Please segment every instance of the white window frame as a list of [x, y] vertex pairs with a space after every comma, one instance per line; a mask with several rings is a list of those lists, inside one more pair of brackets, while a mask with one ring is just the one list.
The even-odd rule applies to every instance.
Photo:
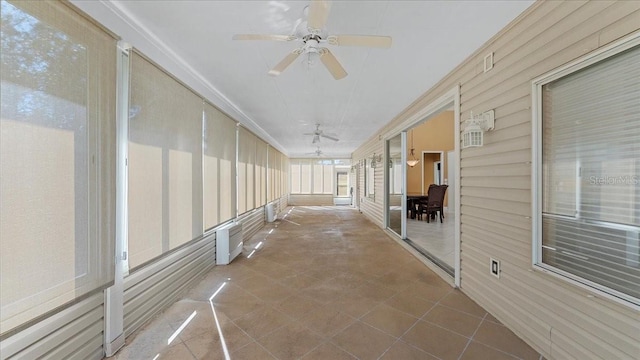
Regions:
[[542, 158], [542, 86], [576, 72], [582, 69], [607, 59], [633, 47], [640, 45], [640, 31], [626, 37], [541, 76], [532, 81], [532, 224], [532, 266], [534, 270], [540, 271], [568, 282], [601, 297], [640, 311], [640, 299], [628, 295], [544, 263], [542, 261]]

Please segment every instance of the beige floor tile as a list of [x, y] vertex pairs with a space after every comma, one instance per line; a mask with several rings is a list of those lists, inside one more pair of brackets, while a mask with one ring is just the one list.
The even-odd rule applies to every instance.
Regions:
[[425, 300], [433, 302], [437, 302], [439, 301], [453, 291], [453, 288], [449, 287], [435, 286], [428, 285], [418, 282], [413, 282], [407, 289], [401, 292], [402, 296], [416, 297]]
[[491, 359], [492, 360], [513, 360], [518, 358], [505, 353], [488, 347], [484, 345], [474, 341], [472, 341], [466, 349], [462, 355], [460, 359], [463, 360]]
[[360, 359], [376, 359], [382, 355], [397, 339], [384, 333], [372, 327], [361, 322], [356, 322], [341, 332], [334, 336], [332, 340], [336, 345]]
[[473, 338], [473, 340], [524, 359], [538, 360], [540, 355], [519, 338], [511, 331], [503, 325], [499, 325], [488, 321], [483, 321]]
[[293, 295], [293, 291], [288, 288], [273, 281], [266, 281], [259, 285], [254, 286], [250, 289], [245, 289], [250, 293], [254, 295], [258, 298], [268, 303], [272, 303], [281, 301]]
[[306, 317], [315, 312], [322, 307], [318, 302], [305, 296], [293, 295], [275, 304], [274, 306], [277, 310], [281, 311], [292, 318], [299, 319]]
[[290, 322], [290, 318], [286, 316], [283, 312], [277, 310], [270, 306], [265, 306], [234, 321], [237, 326], [255, 339], [258, 339], [265, 336]]
[[215, 297], [213, 301], [217, 312], [224, 314], [232, 320], [234, 320], [259, 309], [265, 306], [265, 302], [259, 299], [253, 295], [239, 288], [233, 288], [233, 286], [226, 286], [233, 289], [223, 289], [228, 291]]
[[218, 330], [217, 326], [210, 332], [201, 333], [197, 336], [193, 336], [183, 341], [195, 356], [200, 359], [207, 358], [206, 354], [223, 354], [222, 350], [223, 348], [221, 339], [224, 338], [224, 343], [228, 351], [234, 351], [254, 340], [231, 321], [222, 314], [216, 314], [217, 316], [222, 336]]
[[234, 360], [261, 360], [276, 359], [273, 355], [269, 353], [266, 349], [256, 342], [253, 342], [235, 351], [230, 353], [230, 358]]
[[169, 360], [191, 360], [196, 358], [193, 355], [185, 345], [181, 343], [174, 345], [165, 349], [159, 353], [158, 359]]
[[271, 354], [282, 360], [297, 359], [314, 349], [324, 341], [322, 337], [299, 323], [288, 323], [288, 324], [266, 336], [258, 340]]
[[359, 295], [376, 302], [383, 302], [391, 297], [396, 294], [396, 291], [390, 289], [385, 287], [372, 284], [365, 284], [361, 286], [350, 290], [351, 293]]
[[427, 315], [422, 318], [422, 320], [430, 322], [467, 337], [471, 337], [481, 323], [482, 319], [441, 305], [437, 305], [429, 311]]
[[307, 360], [355, 360], [358, 359], [336, 346], [330, 343], [324, 343], [305, 355], [302, 359]]
[[381, 304], [373, 309], [372, 311], [362, 317], [360, 320], [386, 333], [395, 337], [400, 337], [414, 324], [419, 320], [412, 316], [408, 315], [385, 304]]
[[425, 352], [406, 343], [402, 341], [398, 341], [391, 346], [391, 348], [379, 359], [384, 360], [436, 360], [439, 359]]
[[440, 304], [453, 308], [472, 315], [480, 317], [484, 317], [487, 312], [467, 296], [460, 291], [456, 289], [450, 293], [440, 301]]
[[354, 323], [356, 319], [329, 306], [325, 306], [317, 309], [301, 319], [300, 322], [304, 324], [309, 328], [324, 336], [330, 337], [343, 330], [347, 327]]
[[327, 304], [326, 307], [336, 310], [349, 315], [355, 318], [359, 318], [381, 303], [377, 301], [372, 300], [361, 295], [351, 293], [344, 296], [338, 299]]
[[396, 292], [403, 290], [409, 287], [411, 281], [411, 277], [404, 273], [400, 271], [392, 271], [370, 281], [374, 284], [382, 286], [390, 289]]
[[342, 297], [345, 295], [345, 289], [339, 284], [334, 283], [330, 280], [327, 280], [320, 283], [315, 284], [301, 291], [301, 293], [310, 298], [322, 304], [326, 304]]
[[435, 356], [444, 360], [457, 359], [463, 351], [469, 339], [445, 329], [423, 321], [419, 321], [413, 328], [402, 337], [402, 340], [427, 352]]
[[323, 280], [301, 273], [297, 273], [284, 278], [280, 280], [281, 284], [290, 288], [291, 289], [300, 291], [305, 289], [322, 281]]
[[[246, 250], [229, 265], [213, 267], [186, 295], [127, 340], [127, 344], [117, 355], [116, 360], [152, 359], [160, 353], [160, 358], [193, 359], [224, 359], [222, 343], [208, 299], [225, 284], [212, 301], [231, 359], [283, 359], [294, 358], [315, 359], [424, 359], [457, 359], [461, 354], [463, 359], [499, 359], [509, 354], [528, 359], [538, 359], [539, 355], [461, 292], [454, 289], [355, 210], [345, 208], [325, 207], [294, 207], [288, 218], [301, 226], [281, 220], [269, 224], [247, 243], [246, 249], [251, 251], [260, 240], [264, 244], [250, 259]], [[195, 310], [196, 315], [169, 347], [168, 339]], [[468, 337], [479, 328], [471, 344]]]
[[384, 303], [396, 309], [413, 316], [417, 318], [421, 318], [425, 314], [436, 304], [436, 303], [425, 300], [422, 298], [414, 296], [408, 296], [405, 294], [397, 294]]

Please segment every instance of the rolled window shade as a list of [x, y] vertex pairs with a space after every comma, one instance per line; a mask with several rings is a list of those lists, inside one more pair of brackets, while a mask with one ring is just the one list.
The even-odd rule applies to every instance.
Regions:
[[238, 139], [238, 213], [242, 214], [255, 208], [255, 173], [256, 151], [257, 137], [244, 127], [240, 127]]
[[256, 207], [264, 206], [266, 204], [267, 190], [267, 165], [268, 147], [267, 143], [257, 138], [256, 143], [256, 154], [255, 177], [255, 185]]
[[203, 187], [205, 228], [210, 229], [234, 217], [236, 209], [236, 169], [235, 165], [236, 159], [236, 122], [208, 103], [204, 104], [205, 125], [203, 149], [204, 149], [204, 182]]
[[203, 99], [135, 51], [131, 58], [131, 89], [130, 93], [128, 194], [129, 214], [128, 232], [129, 266], [134, 268], [203, 234], [202, 197], [202, 139]]
[[115, 115], [113, 103], [116, 89], [116, 39], [62, 2], [18, 1], [12, 2], [2, 1], [0, 14], [2, 31], [0, 98], [0, 276], [0, 335], [5, 333], [51, 311], [110, 285], [114, 277], [115, 199]]
[[542, 168], [543, 262], [597, 284], [605, 286], [625, 296], [640, 300], [640, 48], [638, 46], [542, 86], [543, 115], [542, 138]]

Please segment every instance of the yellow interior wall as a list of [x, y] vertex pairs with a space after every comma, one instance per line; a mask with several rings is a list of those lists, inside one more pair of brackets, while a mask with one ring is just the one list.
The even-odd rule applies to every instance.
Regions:
[[[446, 162], [446, 152], [454, 150], [455, 146], [454, 141], [454, 115], [453, 111], [444, 111], [409, 131], [407, 145], [407, 155], [411, 147], [411, 131], [413, 131], [413, 136], [414, 152], [419, 159], [422, 157], [422, 151], [442, 151], [444, 159], [444, 178], [447, 179], [448, 173], [448, 165]], [[415, 167], [407, 169], [407, 191], [409, 194], [422, 193], [422, 180], [423, 158]], [[433, 163], [427, 165], [430, 169], [425, 169], [425, 193], [433, 180]], [[428, 171], [430, 175], [426, 175]]]

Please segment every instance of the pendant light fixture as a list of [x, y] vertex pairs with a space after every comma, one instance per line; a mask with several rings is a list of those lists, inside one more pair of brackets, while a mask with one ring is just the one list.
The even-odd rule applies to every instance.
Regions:
[[407, 164], [409, 167], [413, 167], [419, 163], [419, 159], [417, 159], [414, 153], [413, 136], [413, 130], [411, 130], [411, 147], [409, 156], [407, 160]]

